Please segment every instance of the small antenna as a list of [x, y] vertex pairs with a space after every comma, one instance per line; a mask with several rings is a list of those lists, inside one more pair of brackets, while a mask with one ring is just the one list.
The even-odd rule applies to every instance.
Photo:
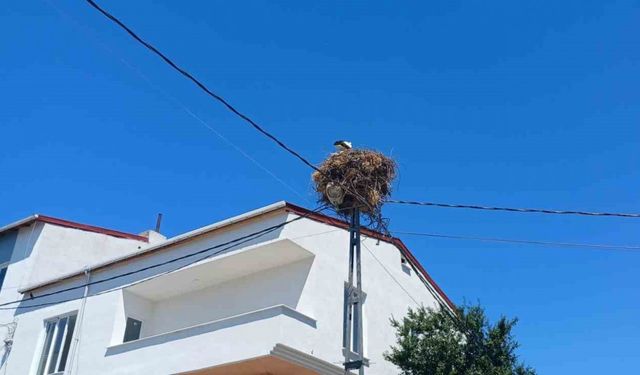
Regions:
[[160, 229], [163, 215], [162, 213], [158, 213], [157, 218], [155, 230], [156, 232], [160, 232]]

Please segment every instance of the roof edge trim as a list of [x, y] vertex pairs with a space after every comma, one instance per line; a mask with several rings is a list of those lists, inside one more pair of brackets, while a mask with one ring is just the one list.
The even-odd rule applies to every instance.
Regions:
[[27, 225], [38, 219], [39, 214], [35, 214], [8, 224], [4, 226], [0, 227], [0, 233], [14, 229], [16, 229], [22, 226]]
[[143, 242], [148, 242], [148, 238], [144, 236], [129, 233], [110, 229], [86, 224], [79, 223], [53, 217], [42, 215], [37, 215], [37, 221], [59, 226], [108, 235], [113, 237], [136, 240]]
[[[365, 228], [361, 229], [362, 234], [394, 245], [412, 264], [422, 275], [425, 280], [434, 290], [438, 296], [453, 312], [457, 311], [457, 307], [449, 298], [421, 264], [405, 244], [398, 237], [390, 237], [378, 232]], [[285, 205], [285, 209], [298, 215], [305, 216], [309, 219], [345, 229], [349, 229], [349, 224], [345, 221], [313, 212], [307, 209], [287, 202]]]
[[9, 224], [0, 228], [0, 233], [21, 227], [27, 225], [29, 225], [34, 222], [41, 222], [59, 226], [69, 228], [107, 235], [114, 237], [126, 239], [130, 239], [143, 242], [148, 242], [148, 238], [143, 236], [120, 231], [106, 228], [67, 220], [39, 214], [35, 214]]
[[[254, 210], [193, 230], [171, 238], [156, 245], [145, 248], [140, 251], [129, 254], [96, 264], [86, 269], [91, 272], [105, 268], [119, 263], [128, 261], [139, 257], [146, 256], [167, 248], [190, 240], [201, 235], [208, 234], [235, 224], [243, 222], [268, 213], [276, 211], [285, 207], [287, 203], [282, 201]], [[84, 270], [69, 273], [58, 277], [54, 279], [46, 280], [37, 284], [27, 286], [18, 290], [18, 292], [23, 294], [53, 284], [80, 276], [84, 274]]]

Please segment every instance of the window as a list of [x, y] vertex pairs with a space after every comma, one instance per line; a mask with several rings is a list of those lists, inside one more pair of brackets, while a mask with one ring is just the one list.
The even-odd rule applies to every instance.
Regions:
[[140, 338], [142, 323], [141, 321], [131, 318], [127, 318], [126, 325], [123, 342], [127, 342], [137, 340]]
[[6, 274], [8, 268], [9, 262], [5, 262], [5, 263], [0, 264], [0, 289], [2, 288]]
[[42, 375], [60, 373], [64, 371], [68, 357], [76, 321], [76, 314], [53, 318], [45, 322], [45, 335], [42, 352], [36, 375]]

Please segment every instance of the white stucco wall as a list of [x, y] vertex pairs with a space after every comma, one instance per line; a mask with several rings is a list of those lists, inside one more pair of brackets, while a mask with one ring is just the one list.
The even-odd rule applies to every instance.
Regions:
[[[233, 251], [240, 252], [262, 242], [288, 238], [314, 256], [164, 299], [150, 300], [118, 288], [187, 263], [186, 260], [90, 287], [83, 321], [78, 327], [80, 345], [72, 364], [73, 374], [165, 374], [197, 369], [268, 354], [278, 342], [332, 363], [341, 363], [343, 288], [347, 277], [348, 233], [344, 230], [304, 218]], [[388, 321], [393, 316], [401, 318], [409, 307], [421, 304], [435, 307], [436, 301], [414, 272], [407, 273], [402, 270], [400, 253], [394, 245], [364, 238], [362, 253], [364, 291], [368, 294], [365, 306], [365, 352], [371, 363], [368, 374], [397, 374], [397, 370], [381, 356], [396, 339]], [[4, 318], [17, 321], [14, 346], [7, 363], [7, 374], [31, 374], [39, 352], [38, 344], [42, 338], [44, 320], [79, 309], [81, 302], [77, 300], [39, 308], [5, 312]], [[176, 246], [93, 274], [91, 279], [98, 280], [178, 257], [296, 217], [281, 210], [261, 217]], [[142, 340], [121, 344], [127, 314], [143, 321]], [[39, 303], [82, 296], [82, 288], [39, 300]], [[93, 254], [100, 253], [99, 246], [111, 246], [104, 243], [93, 243], [97, 247], [88, 251], [85, 246], [65, 246], [58, 242], [63, 247]], [[35, 294], [84, 283], [81, 277], [40, 291]]]
[[[364, 326], [365, 356], [371, 360], [370, 374], [397, 374], [397, 370], [383, 358], [383, 354], [395, 340], [395, 333], [388, 323], [392, 315], [399, 319], [405, 315], [408, 307], [416, 307], [420, 304], [436, 307], [437, 302], [413, 271], [410, 276], [402, 270], [400, 251], [392, 244], [362, 237], [362, 265], [363, 291], [368, 295], [364, 307]], [[310, 314], [323, 323], [323, 328], [317, 331], [312, 349], [315, 354], [331, 362], [340, 361], [342, 357], [340, 346], [342, 339], [342, 291], [348, 275], [348, 251], [349, 237], [347, 231], [328, 225], [307, 220], [292, 223], [285, 228], [283, 234], [316, 254], [316, 258], [307, 282], [308, 293], [303, 294], [299, 305], [306, 307]]]
[[111, 341], [111, 345], [122, 343], [125, 331], [126, 323], [126, 319], [129, 317], [144, 322], [141, 328], [141, 337], [145, 337], [153, 334], [152, 327], [149, 323], [153, 316], [154, 308], [154, 303], [150, 300], [127, 291], [128, 290], [121, 290], [122, 296], [122, 305], [116, 307], [116, 316], [114, 320], [114, 333]]
[[147, 322], [150, 330], [145, 333], [152, 335], [187, 327], [281, 304], [296, 308], [311, 264], [311, 260], [303, 260], [293, 264], [282, 266], [229, 281], [222, 284], [188, 293], [177, 297], [164, 300], [154, 303], [152, 316]]
[[80, 270], [100, 263], [136, 252], [147, 246], [146, 242], [129, 239], [119, 238], [107, 235], [49, 224], [42, 224], [42, 229], [33, 247], [33, 265], [25, 285], [33, 285]]
[[[36, 242], [41, 231], [44, 225], [40, 223], [33, 223], [33, 224], [12, 230], [15, 236], [15, 241], [11, 250], [10, 266], [8, 268], [2, 288], [0, 291], [0, 303], [11, 301], [21, 298], [21, 294], [18, 291], [28, 282], [28, 278], [31, 273], [31, 269], [34, 258], [31, 256], [34, 243]], [[7, 316], [9, 320], [13, 315], [12, 311], [6, 312], [0, 309], [0, 318]], [[6, 322], [3, 318], [0, 322]]]

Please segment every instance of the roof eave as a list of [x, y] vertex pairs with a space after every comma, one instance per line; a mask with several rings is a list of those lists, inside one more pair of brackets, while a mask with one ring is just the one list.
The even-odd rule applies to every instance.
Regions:
[[[281, 209], [312, 220], [344, 229], [349, 229], [349, 224], [345, 221], [321, 214], [285, 201], [278, 202], [204, 227], [203, 227], [172, 238], [155, 246], [150, 247], [138, 252], [92, 266], [88, 271], [93, 271], [104, 268], [139, 257], [148, 255], [158, 251], [192, 239], [199, 236], [273, 212]], [[392, 244], [406, 257], [442, 300], [453, 312], [457, 311], [456, 306], [448, 297], [408, 248], [399, 238], [386, 236], [383, 234], [363, 227], [362, 234]], [[49, 285], [84, 275], [84, 270], [57, 277], [57, 278], [19, 289], [18, 292], [24, 294]], [[37, 219], [39, 215], [34, 215], [31, 220]], [[20, 222], [10, 224], [15, 226]], [[28, 217], [22, 221], [27, 221]]]
[[39, 214], [35, 214], [22, 219], [4, 226], [0, 228], [0, 233], [19, 228], [23, 226], [32, 224], [34, 222], [41, 222], [59, 226], [69, 228], [102, 234], [125, 239], [130, 239], [143, 242], [148, 242], [148, 238], [143, 236], [96, 226], [76, 222]]
[[33, 222], [37, 220], [39, 216], [38, 214], [35, 214], [16, 221], [1, 227], [0, 228], [0, 234], [7, 231], [14, 229], [16, 229], [22, 226], [29, 225]]
[[[155, 252], [178, 244], [192, 239], [201, 235], [207, 234], [226, 227], [284, 208], [288, 203], [282, 201], [239, 215], [238, 215], [183, 234], [169, 239], [154, 246], [148, 247], [140, 251], [103, 262], [99, 263], [88, 268], [87, 271], [91, 272], [139, 257], [148, 255]], [[19, 289], [18, 292], [24, 294], [49, 285], [84, 275], [85, 270], [73, 272], [48, 280]]]

